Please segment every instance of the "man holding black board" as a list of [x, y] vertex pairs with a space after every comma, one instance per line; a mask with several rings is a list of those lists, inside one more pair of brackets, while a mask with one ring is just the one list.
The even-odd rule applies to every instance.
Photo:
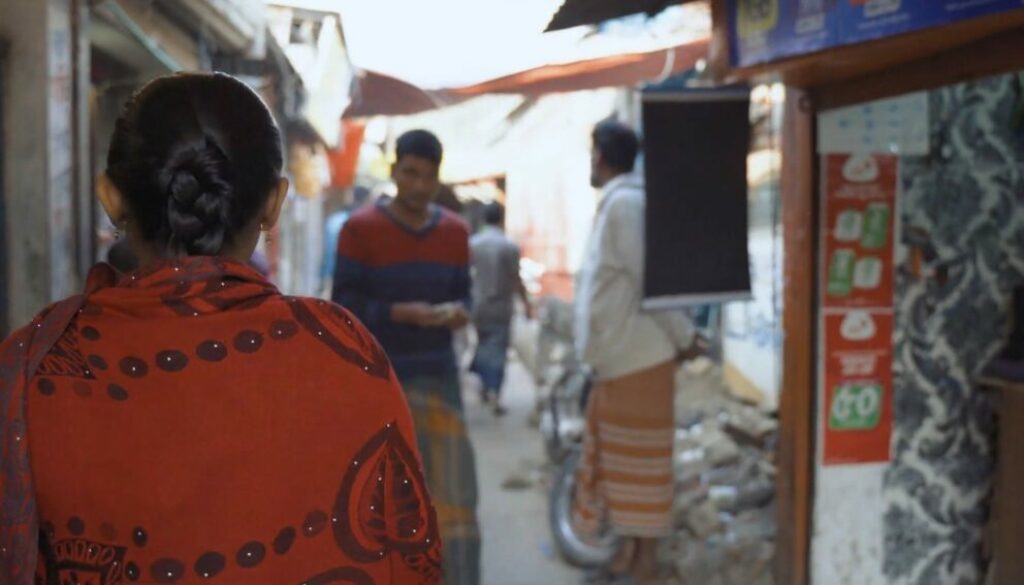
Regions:
[[658, 583], [656, 554], [658, 540], [671, 535], [673, 502], [674, 382], [677, 363], [700, 354], [693, 324], [680, 312], [643, 312], [644, 220], [646, 199], [644, 180], [633, 173], [640, 142], [634, 130], [620, 123], [607, 120], [593, 130], [592, 185], [601, 190], [601, 197], [576, 290], [576, 344], [581, 357], [594, 371], [595, 385], [588, 407], [583, 459], [579, 471], [574, 514], [581, 530], [595, 535], [606, 526], [624, 540], [622, 551], [609, 568], [611, 572], [631, 575], [637, 584]]

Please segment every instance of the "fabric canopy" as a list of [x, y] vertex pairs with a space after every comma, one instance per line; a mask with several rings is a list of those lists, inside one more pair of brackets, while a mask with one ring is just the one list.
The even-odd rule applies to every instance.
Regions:
[[698, 61], [706, 57], [709, 41], [706, 38], [656, 51], [621, 54], [561, 64], [546, 65], [470, 86], [437, 90], [425, 90], [402, 80], [368, 70], [360, 76], [352, 104], [345, 114], [345, 118], [409, 115], [453, 104], [475, 97], [488, 94], [516, 94], [534, 96], [611, 87], [631, 87], [650, 82], [659, 82], [671, 76], [693, 68]]
[[344, 118], [356, 118], [360, 117], [409, 115], [441, 107], [449, 103], [444, 91], [430, 91], [424, 90], [408, 82], [381, 73], [363, 70], [358, 77], [352, 98], [352, 102], [344, 114]]
[[653, 81], [661, 81], [673, 75], [693, 68], [697, 61], [707, 56], [708, 38], [662, 50], [648, 52], [616, 55], [565, 64], [549, 65], [514, 74], [472, 86], [448, 90], [450, 94], [461, 97], [471, 97], [485, 94], [502, 93], [512, 93], [536, 96], [546, 94], [595, 89], [606, 87], [630, 87]]

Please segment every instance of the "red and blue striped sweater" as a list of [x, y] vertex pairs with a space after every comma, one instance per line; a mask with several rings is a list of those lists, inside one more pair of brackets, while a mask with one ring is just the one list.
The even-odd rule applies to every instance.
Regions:
[[458, 215], [436, 206], [432, 207], [431, 218], [423, 228], [415, 230], [399, 222], [382, 202], [360, 210], [347, 221], [340, 234], [332, 299], [356, 314], [377, 338], [388, 354], [399, 377], [406, 380], [421, 376], [453, 375], [457, 368], [450, 329], [442, 327], [427, 328], [395, 322], [390, 317], [393, 303], [424, 302], [432, 304], [460, 302], [470, 306], [469, 229]]

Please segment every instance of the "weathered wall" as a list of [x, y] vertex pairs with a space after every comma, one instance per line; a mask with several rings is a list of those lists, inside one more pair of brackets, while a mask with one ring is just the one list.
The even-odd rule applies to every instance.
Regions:
[[7, 239], [3, 246], [8, 258], [9, 315], [12, 327], [22, 324], [47, 303], [76, 289], [72, 225], [72, 80], [71, 76], [72, 40], [69, 0], [0, 0], [0, 35], [10, 42], [3, 104], [5, 121], [4, 144], [4, 190], [7, 215]]

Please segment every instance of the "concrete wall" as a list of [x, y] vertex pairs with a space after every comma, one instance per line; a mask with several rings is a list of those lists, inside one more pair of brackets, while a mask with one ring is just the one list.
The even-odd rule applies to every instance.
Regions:
[[779, 149], [784, 100], [781, 86], [763, 86], [755, 87], [751, 95], [751, 121], [764, 120], [753, 126], [752, 145], [747, 161], [748, 187], [748, 243], [752, 299], [748, 302], [734, 302], [722, 306], [723, 329], [722, 334], [723, 371], [727, 384], [734, 393], [770, 409], [777, 409], [781, 384], [782, 350], [783, 234], [779, 209], [779, 182], [781, 174], [781, 153]]
[[736, 302], [723, 305], [723, 353], [725, 378], [732, 391], [769, 409], [777, 409], [781, 379], [782, 326], [781, 321], [782, 254], [783, 244], [781, 231], [763, 226], [751, 228], [748, 233], [748, 245], [750, 256], [753, 300], [749, 302]]
[[71, 192], [72, 139], [71, 72], [72, 41], [70, 27], [70, 0], [0, 0], [0, 36], [7, 40], [10, 47], [3, 103], [6, 128], [4, 135], [4, 191], [7, 209], [7, 238], [3, 250], [8, 256], [9, 317], [12, 327], [22, 324], [50, 301], [77, 288], [73, 267]]

